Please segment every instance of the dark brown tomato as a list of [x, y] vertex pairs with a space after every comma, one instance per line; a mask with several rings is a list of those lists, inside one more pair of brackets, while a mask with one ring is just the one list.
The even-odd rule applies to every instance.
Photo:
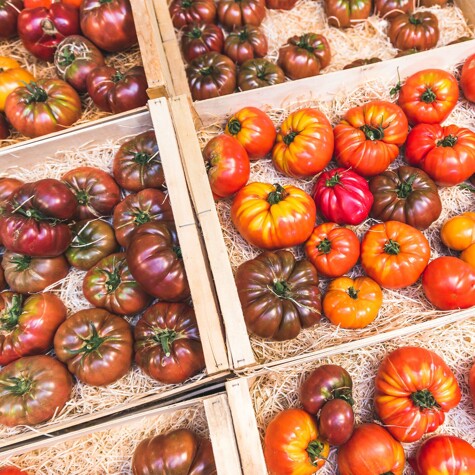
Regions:
[[339, 446], [345, 443], [352, 435], [355, 421], [352, 407], [347, 401], [340, 399], [334, 399], [325, 403], [320, 411], [318, 421], [318, 427], [319, 437], [334, 446]]
[[246, 25], [229, 33], [224, 43], [224, 53], [235, 62], [239, 65], [243, 64], [246, 61], [255, 58], [262, 58], [267, 55], [268, 47], [267, 39], [263, 31], [256, 27], [250, 25]]
[[186, 304], [178, 303], [158, 302], [148, 309], [137, 323], [135, 330], [135, 362], [147, 375], [165, 384], [179, 384], [202, 371], [206, 367], [196, 319], [193, 309]]
[[[19, 187], [23, 185], [22, 181], [14, 178], [4, 177], [0, 177], [0, 218], [5, 213], [9, 199], [12, 195]], [[2, 244], [1, 235], [0, 236], [0, 244]]]
[[325, 8], [329, 25], [341, 28], [347, 28], [368, 18], [371, 12], [372, 6], [372, 0], [325, 0]]
[[54, 347], [57, 358], [67, 365], [68, 369], [79, 381], [92, 386], [104, 386], [112, 383], [123, 377], [131, 369], [133, 353], [133, 340], [132, 329], [127, 321], [102, 309], [93, 308], [79, 311], [68, 318], [59, 328], [54, 338]]
[[[7, 288], [7, 284], [5, 278], [4, 270], [2, 266], [0, 265], [0, 290], [3, 290]], [[1, 264], [1, 260], [0, 259], [0, 264]]]
[[419, 6], [424, 7], [441, 6], [441, 7], [445, 6], [448, 2], [448, 0], [419, 0]]
[[423, 11], [412, 14], [400, 14], [394, 17], [390, 22], [388, 33], [391, 42], [394, 47], [401, 50], [417, 49], [419, 51], [427, 50], [435, 47], [439, 39], [439, 29], [437, 17], [429, 11]]
[[266, 0], [266, 7], [269, 9], [290, 10], [294, 7], [297, 2], [297, 0]]
[[170, 16], [171, 16], [173, 24], [176, 28], [181, 28], [191, 23], [196, 22], [202, 24], [213, 24], [216, 16], [216, 5], [214, 0], [173, 0], [169, 7]]
[[203, 54], [214, 51], [214, 52], [221, 53], [223, 49], [224, 41], [224, 37], [223, 32], [220, 27], [214, 24], [189, 23], [182, 31], [181, 46], [183, 54], [187, 62], [190, 62], [197, 57]]
[[4, 39], [11, 38], [17, 35], [17, 30], [18, 16], [21, 11], [24, 7], [23, 0], [0, 0], [0, 39]]
[[4, 114], [0, 112], [0, 141], [4, 140], [8, 138], [10, 134], [10, 129], [8, 123]]
[[375, 0], [374, 5], [375, 14], [379, 15], [383, 18], [388, 20], [402, 13], [412, 13], [416, 6], [416, 0]]
[[372, 57], [374, 58], [360, 59], [356, 60], [351, 63], [347, 64], [343, 69], [351, 69], [357, 67], [363, 66], [376, 63], [381, 62], [381, 59], [376, 57]]
[[231, 31], [237, 27], [248, 25], [259, 26], [262, 22], [266, 15], [265, 0], [219, 0], [217, 7], [217, 13], [219, 21], [226, 30]]
[[238, 87], [242, 90], [250, 90], [282, 83], [285, 81], [285, 74], [279, 66], [263, 58], [247, 60], [240, 68], [238, 76]]

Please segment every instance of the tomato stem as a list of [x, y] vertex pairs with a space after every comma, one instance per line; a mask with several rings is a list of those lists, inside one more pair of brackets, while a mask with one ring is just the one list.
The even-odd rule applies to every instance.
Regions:
[[311, 464], [315, 466], [317, 466], [318, 462], [325, 459], [322, 458], [322, 453], [325, 447], [324, 443], [318, 440], [313, 440], [308, 445], [306, 450], [309, 456]]
[[214, 68], [212, 66], [208, 66], [200, 69], [200, 73], [204, 76], [206, 76], [210, 75], [214, 72]]
[[5, 309], [5, 313], [0, 314], [0, 329], [6, 331], [11, 331], [17, 326], [19, 318], [22, 313], [22, 296], [19, 294], [13, 294], [11, 302]]
[[194, 27], [188, 34], [188, 36], [194, 39], [198, 39], [202, 37], [202, 32], [200, 28], [198, 27]]
[[295, 138], [298, 134], [299, 133], [295, 131], [291, 131], [293, 132], [290, 132], [282, 138], [285, 145], [289, 146], [294, 140]]
[[179, 259], [183, 259], [183, 257], [181, 249], [179, 246], [173, 246], [173, 251]]
[[97, 351], [106, 339], [107, 338], [100, 337], [94, 324], [90, 321], [90, 336], [83, 340], [84, 344], [80, 349], [76, 350], [72, 350], [71, 353], [75, 354], [84, 353], [89, 354]]
[[386, 242], [384, 248], [384, 252], [391, 255], [398, 255], [400, 251], [400, 244], [394, 240], [390, 239], [390, 240]]
[[47, 93], [43, 88], [40, 87], [33, 81], [28, 84], [26, 84], [26, 87], [30, 94], [30, 96], [26, 99], [25, 103], [29, 104], [37, 102], [46, 102], [48, 98], [48, 94]]
[[384, 131], [382, 127], [381, 126], [377, 127], [373, 127], [368, 125], [365, 125], [359, 128], [362, 130], [368, 140], [374, 141], [378, 140], [382, 140], [384, 137]]
[[412, 393], [410, 397], [415, 406], [422, 410], [424, 409], [439, 408], [440, 406], [435, 399], [431, 392], [427, 389], [423, 389]]
[[118, 288], [121, 283], [121, 279], [119, 274], [119, 270], [116, 268], [111, 272], [104, 269], [103, 271], [107, 276], [108, 278], [105, 284], [106, 285], [107, 293], [109, 294], [113, 292]]
[[142, 210], [134, 214], [134, 222], [137, 226], [150, 222], [151, 220], [150, 214], [146, 211]]
[[83, 205], [87, 205], [89, 202], [89, 196], [86, 190], [78, 190], [76, 194], [76, 198], [78, 202], [78, 204]]
[[70, 65], [74, 62], [76, 58], [72, 48], [68, 45], [62, 49], [60, 56], [59, 54], [58, 62], [61, 67], [66, 67]]
[[326, 237], [318, 244], [317, 248], [321, 255], [322, 254], [328, 254], [331, 252], [332, 248], [332, 244], [330, 240]]
[[19, 255], [15, 257], [14, 257], [9, 261], [16, 266], [14, 271], [21, 272], [22, 272], [29, 268], [32, 260], [32, 257], [25, 255]]
[[396, 191], [398, 198], [405, 199], [410, 195], [413, 191], [412, 185], [416, 178], [416, 175], [412, 175], [405, 181], [401, 182], [401, 183], [396, 189]]
[[421, 101], [423, 101], [425, 103], [430, 104], [436, 101], [437, 97], [430, 87], [428, 87], [421, 96]]
[[452, 147], [457, 143], [458, 139], [457, 137], [452, 135], [447, 135], [449, 136], [444, 137], [444, 139], [438, 141], [436, 145], [438, 146], [436, 147]]
[[5, 389], [11, 393], [15, 395], [22, 396], [28, 393], [32, 387], [33, 381], [24, 377], [18, 378], [12, 377], [7, 381], [11, 384], [5, 384], [6, 388]]
[[351, 298], [356, 300], [358, 297], [359, 290], [356, 289], [352, 286], [350, 286], [347, 290], [347, 292], [350, 297]]
[[325, 185], [327, 187], [333, 187], [341, 183], [340, 179], [340, 175], [337, 173], [335, 173], [332, 177], [326, 180]]
[[419, 25], [423, 23], [422, 20], [421, 20], [413, 15], [409, 15], [409, 22], [414, 25]]
[[313, 52], [318, 51], [325, 49], [323, 43], [320, 43], [317, 47], [313, 47], [309, 42], [309, 35], [305, 34], [306, 35], [302, 35], [296, 43], [296, 46], [305, 50], [311, 53], [315, 53]]
[[277, 204], [281, 201], [284, 200], [287, 195], [287, 193], [285, 189], [279, 184], [274, 184], [275, 190], [269, 193], [267, 200], [271, 205]]
[[182, 3], [182, 7], [187, 8], [191, 7], [193, 3], [193, 1], [191, 0], [184, 0]]
[[160, 329], [154, 329], [155, 333], [153, 340], [160, 344], [167, 358], [171, 355], [171, 345], [180, 335], [175, 331], [167, 328], [166, 330]]
[[154, 157], [154, 156], [149, 154], [145, 152], [137, 152], [133, 154], [133, 161], [139, 164], [140, 165], [145, 165], [151, 162]]
[[240, 42], [243, 43], [247, 41], [249, 37], [249, 31], [248, 31], [246, 26], [244, 26], [238, 33], [238, 35]]
[[227, 125], [228, 130], [233, 136], [238, 134], [241, 130], [242, 128], [240, 121], [237, 119], [233, 119], [229, 121]]
[[117, 83], [122, 80], [123, 80], [125, 76], [120, 71], [116, 71], [112, 77], [111, 76], [111, 80], [115, 83]]
[[273, 286], [273, 290], [275, 294], [279, 297], [284, 299], [289, 298], [291, 294], [289, 284], [285, 281], [274, 281]]
[[44, 34], [50, 36], [54, 36], [59, 33], [58, 32], [53, 22], [49, 19], [45, 19], [41, 21], [40, 25], [42, 29]]
[[105, 4], [110, 3], [114, 0], [99, 0], [100, 5], [101, 4]]

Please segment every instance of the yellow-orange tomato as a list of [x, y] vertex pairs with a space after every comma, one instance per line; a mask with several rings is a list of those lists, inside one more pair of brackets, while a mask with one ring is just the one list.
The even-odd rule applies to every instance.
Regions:
[[461, 253], [460, 258], [461, 259], [474, 267], [475, 267], [475, 243], [468, 247]]
[[328, 288], [323, 301], [323, 310], [328, 319], [334, 324], [349, 329], [363, 328], [371, 323], [375, 319], [382, 304], [382, 291], [379, 285], [372, 279], [368, 277], [357, 277], [355, 280], [348, 277], [341, 277], [332, 281]]
[[22, 70], [20, 63], [10, 58], [0, 56], [0, 111], [4, 111], [6, 99], [9, 94], [18, 87], [26, 85], [23, 83], [28, 83], [35, 80], [34, 76], [23, 68]]
[[456, 216], [446, 221], [441, 228], [441, 239], [444, 244], [451, 249], [458, 251], [462, 251], [466, 249], [470, 246], [475, 243], [475, 212], [467, 212]]

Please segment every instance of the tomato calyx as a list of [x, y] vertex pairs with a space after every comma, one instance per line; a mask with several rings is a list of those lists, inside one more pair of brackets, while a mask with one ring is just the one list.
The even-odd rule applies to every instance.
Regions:
[[396, 189], [396, 193], [398, 197], [398, 198], [405, 199], [411, 194], [413, 190], [412, 185], [416, 178], [416, 175], [411, 175], [408, 179], [400, 184]]
[[208, 67], [201, 68], [198, 72], [204, 76], [208, 76], [213, 74], [214, 73], [214, 69], [212, 66], [208, 66]]
[[149, 163], [153, 159], [155, 155], [151, 155], [145, 152], [137, 152], [133, 154], [133, 161], [141, 165], [145, 165]]
[[444, 137], [444, 139], [439, 140], [436, 145], [438, 146], [436, 147], [452, 147], [457, 143], [458, 139], [457, 137], [452, 135], [447, 135], [449, 136]]
[[351, 406], [353, 406], [355, 402], [353, 398], [352, 397], [352, 388], [345, 386], [342, 387], [333, 389], [331, 395], [332, 396], [327, 399], [329, 400], [336, 399], [340, 399], [346, 402]]
[[285, 281], [274, 281], [273, 283], [272, 290], [278, 297], [283, 299], [287, 299], [291, 297], [291, 292], [289, 284]]
[[12, 377], [2, 383], [7, 391], [13, 394], [18, 396], [22, 396], [30, 392], [32, 388], [33, 384], [33, 380], [23, 377], [19, 378], [15, 377]]
[[359, 290], [356, 289], [352, 286], [350, 286], [347, 290], [347, 295], [348, 293], [349, 297], [355, 300], [359, 297], [358, 296]]
[[190, 8], [193, 4], [192, 0], [184, 0], [182, 3], [182, 7], [186, 8]]
[[421, 410], [425, 409], [440, 408], [440, 406], [435, 399], [431, 392], [427, 389], [423, 389], [412, 393], [410, 397], [414, 405]]
[[391, 255], [395, 255], [399, 254], [400, 250], [400, 244], [394, 240], [390, 239], [390, 240], [386, 242], [384, 248], [384, 252]]
[[237, 119], [233, 119], [228, 122], [228, 130], [233, 136], [238, 134], [241, 130], [242, 127], [240, 121]]
[[321, 255], [322, 254], [328, 254], [331, 252], [332, 248], [331, 241], [326, 237], [318, 244], [317, 248]]
[[318, 440], [314, 440], [309, 443], [309, 444], [306, 449], [306, 451], [308, 454], [312, 465], [317, 466], [319, 461], [323, 460], [327, 460], [321, 456], [325, 447], [324, 443]]
[[101, 5], [105, 4], [112, 3], [113, 0], [99, 0], [99, 2]]
[[312, 46], [309, 42], [309, 35], [304, 35], [299, 38], [299, 40], [295, 42], [296, 46], [305, 50], [311, 53], [314, 53], [315, 51], [319, 51], [324, 49], [324, 45], [325, 44], [321, 43], [316, 47]]
[[267, 201], [272, 205], [277, 204], [281, 201], [284, 200], [287, 195], [287, 193], [285, 189], [280, 185], [275, 183], [274, 188], [275, 186], [275, 191], [270, 192], [267, 198]]
[[163, 351], [168, 358], [171, 354], [171, 345], [175, 340], [179, 338], [179, 334], [175, 331], [170, 329], [154, 329], [155, 335], [154, 333], [153, 340], [161, 346]]
[[419, 18], [417, 18], [413, 15], [409, 15], [409, 22], [413, 25], [419, 25], [423, 23]]
[[187, 36], [194, 39], [198, 39], [202, 37], [202, 32], [200, 28], [198, 27], [194, 27], [188, 34], [187, 32]]
[[22, 312], [22, 296], [19, 294], [14, 294], [11, 301], [10, 305], [4, 310], [7, 310], [0, 315], [0, 330], [6, 331], [8, 332], [13, 330], [17, 326], [19, 318]]
[[373, 141], [382, 140], [384, 137], [384, 131], [382, 127], [381, 126], [377, 127], [373, 127], [368, 125], [364, 125], [360, 127], [360, 129], [365, 134], [366, 138], [367, 139]]
[[325, 185], [327, 187], [333, 187], [340, 184], [341, 183], [341, 179], [339, 174], [337, 173], [335, 173], [332, 177], [326, 180]]
[[173, 251], [179, 259], [183, 259], [183, 257], [181, 249], [179, 246], [173, 246], [172, 249]]
[[53, 22], [49, 19], [44, 19], [41, 23], [41, 27], [45, 35], [51, 36], [53, 37], [58, 34], [58, 31], [55, 26]]
[[29, 268], [30, 265], [32, 260], [32, 257], [25, 255], [20, 255], [17, 257], [12, 258], [10, 262], [15, 265], [15, 270], [18, 272], [22, 272]]
[[76, 56], [71, 45], [67, 45], [59, 52], [58, 57], [58, 62], [59, 66], [64, 67], [70, 66], [75, 60]]
[[240, 42], [243, 43], [247, 41], [249, 37], [249, 33], [246, 27], [245, 27], [241, 30], [240, 30], [237, 36], [238, 36]]
[[86, 190], [78, 190], [75, 195], [79, 205], [88, 205], [90, 200], [89, 194], [88, 194]]
[[118, 288], [121, 283], [121, 280], [118, 269], [115, 269], [111, 272], [104, 269], [103, 271], [107, 276], [107, 280], [105, 284], [107, 291], [109, 294], [113, 292]]
[[76, 350], [71, 350], [71, 354], [78, 354], [83, 353], [87, 354], [92, 353], [97, 351], [99, 347], [103, 344], [106, 338], [100, 337], [95, 326], [90, 322], [90, 327], [91, 333], [89, 338], [84, 338], [83, 341], [84, 345], [80, 348]]
[[437, 97], [437, 95], [433, 92], [431, 88], [427, 88], [421, 96], [420, 98], [422, 102], [429, 104], [430, 104], [436, 101]]
[[289, 146], [294, 140], [295, 138], [298, 134], [299, 133], [295, 131], [291, 131], [293, 132], [290, 132], [282, 138], [285, 145]]
[[145, 211], [140, 211], [134, 214], [134, 223], [137, 225], [141, 225], [147, 223], [151, 221], [151, 217], [149, 213]]
[[30, 96], [25, 100], [26, 104], [30, 104], [40, 102], [46, 102], [48, 98], [48, 94], [47, 93], [44, 89], [40, 87], [35, 82], [31, 82], [25, 85], [30, 94]]
[[117, 83], [124, 79], [124, 74], [119, 71], [116, 71], [112, 77], [111, 76], [111, 80], [115, 83]]

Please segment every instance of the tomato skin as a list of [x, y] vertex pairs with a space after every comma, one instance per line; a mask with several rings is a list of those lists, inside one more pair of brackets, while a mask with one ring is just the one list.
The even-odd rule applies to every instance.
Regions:
[[389, 473], [396, 475], [403, 475], [405, 462], [405, 456], [403, 446], [383, 427], [374, 423], [368, 423], [357, 426], [351, 437], [344, 445], [339, 448], [337, 458], [338, 466], [340, 475], [371, 475]]
[[[25, 183], [20, 180], [14, 178], [4, 177], [0, 177], [0, 218], [7, 212], [8, 204], [10, 198], [17, 189]], [[1, 128], [1, 120], [4, 116], [0, 113], [0, 130]], [[0, 234], [0, 244], [2, 243]]]
[[251, 244], [262, 249], [271, 250], [295, 246], [301, 244], [307, 240], [313, 229], [316, 217], [316, 209], [315, 204], [311, 197], [302, 190], [292, 185], [275, 185], [256, 182], [247, 185], [239, 190], [234, 199], [231, 208], [231, 218], [234, 225], [242, 236]]
[[220, 27], [214, 24], [197, 23], [195, 22], [189, 24], [182, 29], [181, 46], [183, 55], [187, 62], [189, 62], [203, 54], [213, 51], [219, 53], [223, 52], [224, 42], [224, 36]]
[[368, 185], [367, 181], [358, 174], [349, 169], [339, 168], [335, 168], [324, 172], [318, 178], [312, 191], [312, 195], [320, 214], [327, 220], [342, 225], [346, 224], [351, 225], [356, 225], [362, 223], [368, 216], [373, 204], [374, 199]]
[[[0, 111], [4, 112], [7, 96], [18, 87], [35, 80], [34, 76], [26, 70], [21, 67], [20, 63], [13, 59], [8, 57], [0, 56]], [[0, 15], [1, 13], [1, 5], [0, 7]]]
[[206, 163], [211, 189], [215, 199], [227, 198], [241, 189], [248, 181], [250, 174], [250, 163], [248, 155], [244, 147], [240, 144], [238, 140], [228, 135], [222, 134], [215, 137], [208, 142], [203, 151], [203, 157]]
[[412, 13], [415, 7], [415, 0], [375, 0], [375, 13], [385, 19], [389, 20], [401, 13]]
[[469, 374], [469, 385], [472, 402], [472, 403], [475, 408], [475, 363], [474, 363], [471, 368]]
[[328, 277], [338, 277], [348, 272], [357, 263], [360, 253], [360, 244], [356, 235], [351, 229], [340, 227], [335, 223], [328, 222], [315, 227], [310, 237], [306, 242], [304, 248], [305, 254], [308, 260], [316, 267], [318, 274]]
[[267, 38], [262, 30], [251, 25], [244, 25], [244, 26], [230, 32], [224, 41], [224, 53], [240, 66], [246, 61], [255, 58], [262, 58], [267, 55], [268, 47]]
[[330, 26], [334, 26], [340, 28], [346, 28], [358, 23], [359, 22], [368, 18], [370, 14], [372, 6], [372, 2], [369, 0], [325, 0], [325, 6], [326, 14], [328, 18], [328, 22]]
[[424, 51], [433, 48], [437, 45], [440, 35], [437, 17], [429, 12], [425, 11], [408, 14], [403, 13], [396, 16], [390, 21], [388, 32], [388, 36], [393, 46], [400, 50], [407, 50], [414, 48], [420, 51]]
[[188, 305], [181, 303], [158, 302], [149, 308], [137, 323], [135, 329], [135, 363], [150, 377], [166, 384], [179, 384], [202, 371], [206, 367], [196, 319], [193, 309]]
[[333, 132], [330, 123], [324, 114], [317, 109], [304, 108], [290, 114], [284, 121], [276, 138], [272, 153], [273, 164], [278, 171], [288, 176], [302, 178], [313, 176], [323, 170], [331, 160], [334, 146]]
[[105, 386], [122, 378], [131, 369], [133, 352], [133, 339], [132, 330], [129, 324], [125, 319], [101, 309], [94, 308], [79, 311], [70, 316], [58, 329], [54, 338], [54, 346], [56, 355], [59, 360], [67, 365], [68, 369], [79, 381], [92, 386]]
[[475, 59], [475, 53], [466, 59], [461, 71], [460, 84], [461, 89], [466, 99], [471, 102], [475, 102], [475, 81], [474, 77]]
[[2, 141], [8, 138], [10, 134], [10, 128], [4, 114], [0, 112], [0, 141]]
[[440, 231], [440, 236], [443, 243], [445, 245], [449, 248], [458, 251], [463, 251], [475, 243], [475, 212], [466, 212], [459, 215], [455, 216], [444, 222]]
[[67, 310], [64, 304], [56, 295], [49, 293], [41, 293], [32, 295], [24, 300], [21, 295], [10, 291], [0, 292], [0, 365], [5, 365], [21, 357], [44, 353], [52, 347], [54, 335], [57, 329], [66, 318]]
[[[311, 415], [300, 409], [286, 409], [277, 414], [272, 420], [267, 427], [264, 442], [264, 455], [267, 467], [270, 475], [312, 475], [323, 466], [329, 453], [329, 445], [318, 438], [318, 429]], [[306, 450], [316, 444], [315, 455], [311, 457]]]
[[410, 124], [415, 125], [422, 123], [427, 124], [437, 124], [445, 120], [450, 114], [457, 103], [459, 95], [459, 90], [457, 81], [453, 75], [446, 71], [439, 69], [426, 69], [416, 73], [406, 79], [400, 90], [398, 100], [398, 104], [404, 111]]
[[219, 0], [217, 7], [217, 12], [219, 23], [221, 23], [226, 30], [231, 31], [237, 27], [246, 25], [259, 26], [262, 22], [266, 15], [265, 2], [264, 0]]
[[6, 39], [11, 38], [17, 35], [17, 22], [18, 16], [20, 12], [24, 7], [23, 0], [2, 0], [0, 3], [0, 39]]
[[404, 223], [396, 221], [386, 221], [388, 222], [372, 225], [364, 236], [361, 245], [361, 264], [366, 274], [383, 287], [391, 289], [402, 288], [414, 284], [419, 278], [429, 262], [430, 254], [430, 246], [425, 236], [418, 230]]
[[318, 419], [318, 429], [321, 439], [334, 446], [339, 446], [345, 443], [350, 438], [354, 428], [354, 413], [352, 407], [347, 401], [340, 399], [333, 399], [326, 403], [321, 410]]
[[475, 171], [475, 133], [469, 129], [451, 125], [443, 127], [438, 124], [419, 124], [410, 131], [406, 145], [406, 159], [409, 164], [421, 168], [440, 186], [452, 186], [461, 183], [470, 177]]
[[375, 409], [377, 414], [390, 433], [398, 440], [402, 442], [414, 442], [420, 439], [424, 434], [434, 432], [444, 421], [446, 412], [458, 405], [461, 398], [461, 392], [455, 376], [440, 356], [425, 348], [406, 346], [397, 349], [388, 354], [380, 365], [375, 380]]
[[291, 10], [295, 5], [297, 2], [297, 0], [266, 0], [266, 8], [269, 9], [287, 10]]
[[472, 245], [466, 248], [460, 255], [460, 259], [469, 264], [473, 267], [475, 267], [475, 244], [472, 244]]
[[28, 475], [28, 472], [23, 471], [15, 467], [11, 466], [7, 466], [3, 467], [0, 467], [0, 475]]
[[399, 147], [403, 145], [408, 135], [408, 124], [406, 116], [400, 107], [395, 104], [384, 101], [372, 101], [361, 106], [353, 108], [347, 111], [342, 121], [334, 128], [335, 146], [334, 155], [339, 166], [351, 169], [361, 175], [367, 177], [373, 176], [383, 172], [397, 157], [399, 153]]
[[245, 262], [238, 267], [235, 279], [246, 325], [249, 331], [263, 338], [269, 338], [276, 341], [288, 340], [294, 338], [300, 333], [301, 329], [310, 327], [319, 323], [321, 316], [321, 296], [318, 287], [318, 276], [315, 268], [309, 261], [305, 260], [296, 261], [292, 253], [286, 250], [274, 252], [265, 251], [253, 259]]
[[455, 257], [447, 256], [443, 256], [435, 259], [429, 263], [422, 276], [422, 285], [424, 293], [428, 300], [437, 308], [443, 310], [448, 310], [469, 308], [475, 305], [475, 268], [462, 260]]
[[358, 59], [348, 64], [343, 68], [344, 70], [362, 66], [370, 64], [374, 64], [382, 61], [380, 60], [382, 59], [375, 57], [371, 58], [363, 59]]
[[196, 22], [202, 24], [213, 24], [216, 16], [216, 5], [214, 0], [173, 0], [169, 6], [169, 10], [172, 21], [175, 28], [181, 28], [191, 23]]
[[247, 61], [240, 66], [237, 79], [238, 83], [238, 88], [243, 91], [250, 90], [282, 83], [285, 81], [285, 75], [281, 68], [275, 64], [263, 58], [256, 58]]

